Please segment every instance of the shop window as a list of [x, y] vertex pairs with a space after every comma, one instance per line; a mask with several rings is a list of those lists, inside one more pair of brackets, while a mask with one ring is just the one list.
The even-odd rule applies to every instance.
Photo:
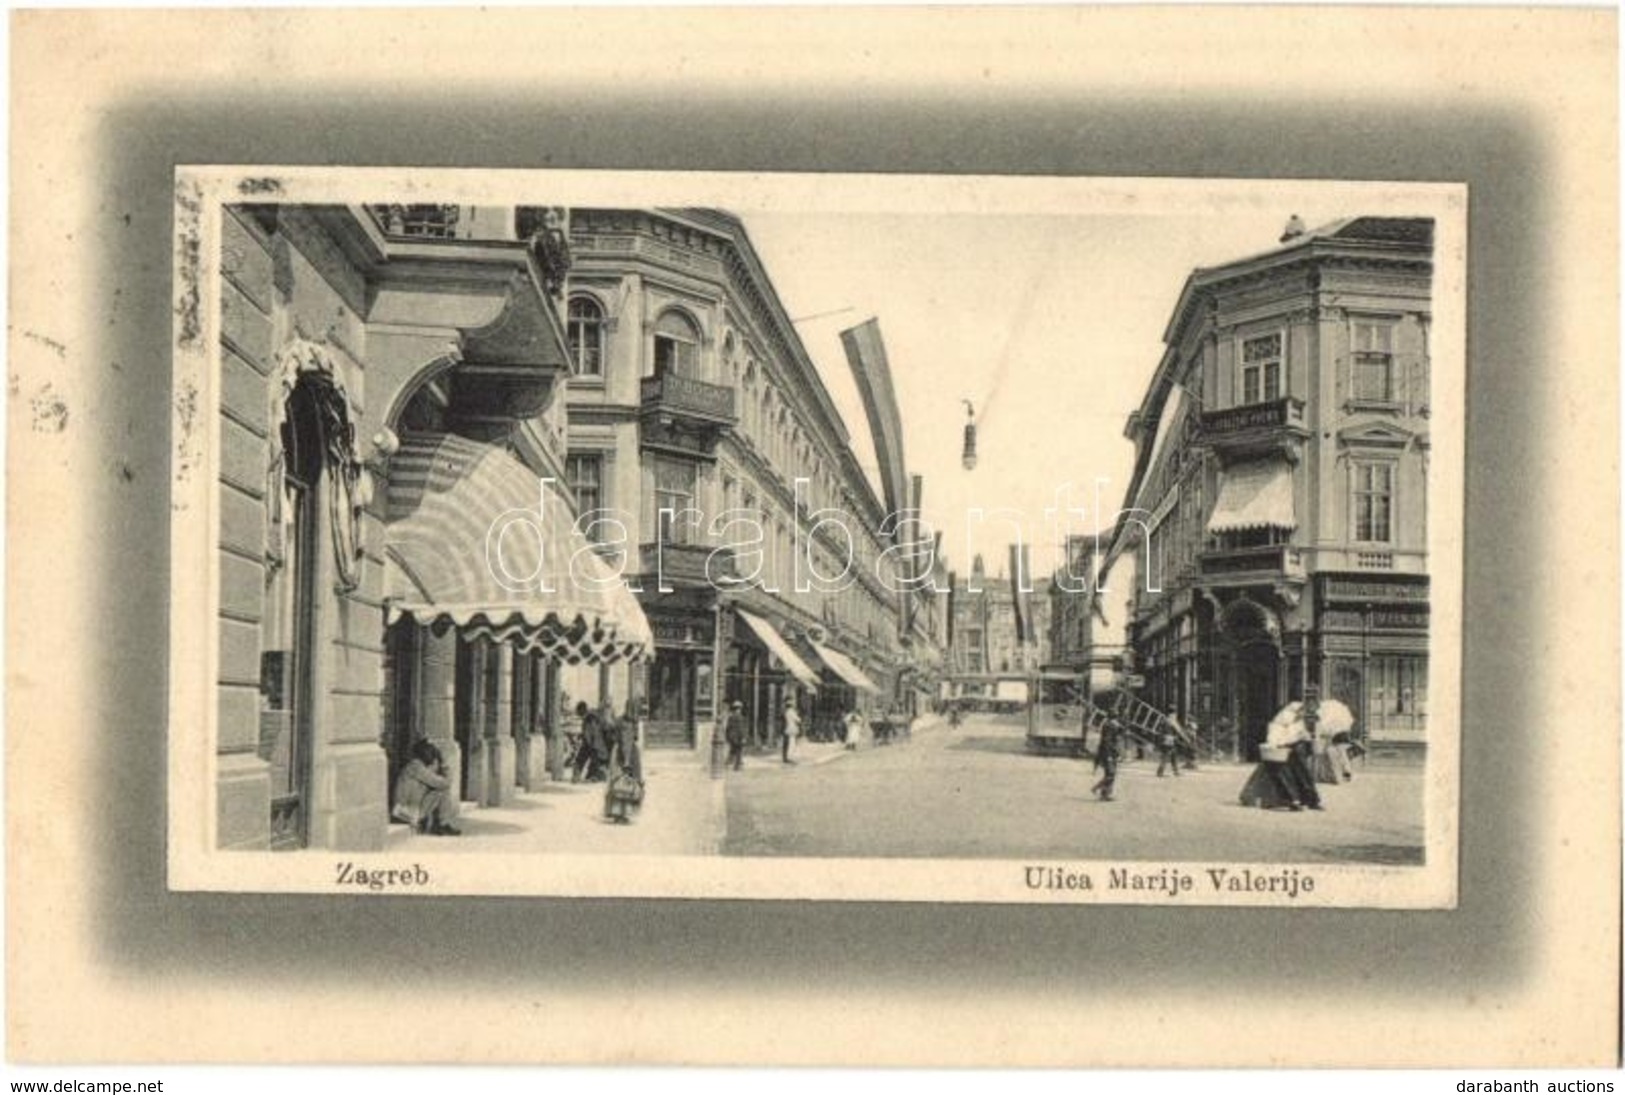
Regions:
[[1386, 403], [1394, 400], [1393, 353], [1393, 326], [1387, 323], [1355, 322], [1353, 330], [1352, 378], [1352, 393], [1354, 401]]
[[571, 299], [568, 306], [567, 336], [577, 376], [599, 378], [603, 377], [604, 342], [605, 324], [602, 310], [596, 302], [589, 297], [579, 296]]
[[659, 650], [649, 672], [649, 703], [650, 717], [654, 720], [666, 722], [683, 722], [687, 719], [691, 686], [688, 673], [690, 656], [681, 651]]
[[1244, 340], [1242, 346], [1241, 401], [1243, 405], [1278, 400], [1282, 394], [1283, 340], [1280, 332]]
[[1355, 463], [1354, 468], [1354, 539], [1359, 542], [1376, 543], [1391, 543], [1393, 539], [1392, 519], [1394, 466], [1389, 463]]

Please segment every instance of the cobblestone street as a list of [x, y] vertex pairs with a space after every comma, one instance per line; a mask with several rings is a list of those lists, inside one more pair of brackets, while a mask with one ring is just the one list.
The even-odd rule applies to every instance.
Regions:
[[1027, 755], [1019, 722], [972, 716], [956, 729], [942, 725], [902, 745], [873, 749], [807, 770], [752, 766], [728, 779], [725, 853], [733, 855], [1018, 858], [1041, 856], [1163, 860], [1215, 859], [1262, 862], [1327, 862], [1382, 865], [1421, 864], [1423, 852], [1423, 769], [1419, 766], [1360, 769], [1348, 785], [1323, 788], [1327, 811], [1294, 813], [1241, 807], [1236, 799], [1251, 766], [1212, 763], [1177, 777], [1157, 778], [1155, 758], [1121, 765], [1116, 802], [1100, 803], [1089, 794], [1095, 777], [1087, 760]]

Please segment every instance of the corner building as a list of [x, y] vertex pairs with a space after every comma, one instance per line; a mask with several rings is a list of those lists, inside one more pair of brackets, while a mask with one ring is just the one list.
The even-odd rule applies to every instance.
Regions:
[[[558, 677], [566, 664], [618, 664], [647, 654], [649, 629], [633, 598], [609, 580], [587, 589], [566, 570], [580, 542], [569, 498], [546, 483], [563, 479], [566, 448], [563, 391], [571, 371], [560, 300], [570, 259], [559, 210], [437, 206], [263, 205], [230, 206], [223, 211], [219, 346], [218, 653], [214, 844], [221, 849], [380, 849], [390, 833], [392, 782], [416, 740], [436, 744], [462, 801], [497, 806], [559, 772]], [[516, 537], [507, 569], [532, 585], [499, 584], [486, 560], [487, 535], [504, 512], [535, 513], [549, 541]]]
[[1307, 232], [1294, 222], [1273, 250], [1189, 274], [1164, 334], [1165, 351], [1126, 432], [1136, 449], [1134, 470], [1110, 555], [1119, 565], [1109, 579], [1134, 585], [1128, 639], [1146, 701], [1201, 722], [1204, 734], [1245, 759], [1255, 759], [1268, 720], [1281, 705], [1314, 689], [1351, 707], [1360, 733], [1378, 750], [1419, 751], [1427, 741], [1429, 589], [1427, 543], [1433, 221], [1419, 218], [1353, 217]]

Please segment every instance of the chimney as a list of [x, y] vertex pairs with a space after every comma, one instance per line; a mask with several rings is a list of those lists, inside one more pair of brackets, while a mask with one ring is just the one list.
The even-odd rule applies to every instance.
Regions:
[[1290, 216], [1278, 241], [1283, 244], [1304, 235], [1306, 229], [1304, 223], [1300, 217], [1295, 213]]

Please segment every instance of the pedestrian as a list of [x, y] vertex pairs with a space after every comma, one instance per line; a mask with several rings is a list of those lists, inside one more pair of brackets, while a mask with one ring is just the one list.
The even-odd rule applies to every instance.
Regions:
[[846, 716], [844, 728], [844, 742], [846, 750], [853, 751], [857, 749], [863, 726], [863, 717], [855, 706]]
[[618, 824], [629, 824], [632, 816], [643, 804], [645, 788], [641, 763], [641, 753], [637, 740], [637, 724], [632, 718], [618, 720], [610, 736], [611, 744], [607, 761], [608, 773], [604, 809], [605, 817]]
[[741, 770], [745, 737], [745, 731], [742, 701], [736, 700], [730, 704], [729, 710], [725, 718], [724, 737], [729, 749], [726, 764], [736, 770]]
[[783, 718], [782, 761], [786, 764], [796, 764], [791, 755], [797, 740], [801, 732], [801, 719], [795, 703], [793, 699], [786, 704]]
[[1158, 778], [1164, 777], [1166, 770], [1171, 766], [1174, 777], [1179, 777], [1179, 757], [1177, 751], [1181, 743], [1178, 731], [1180, 729], [1176, 714], [1170, 710], [1158, 728], [1157, 749], [1159, 756], [1159, 764], [1156, 774]]
[[1176, 747], [1177, 751], [1184, 762], [1185, 771], [1197, 771], [1197, 747], [1195, 743], [1200, 741], [1200, 725], [1193, 717], [1186, 728], [1185, 740], [1181, 741]]
[[1320, 796], [1314, 771], [1315, 737], [1315, 727], [1318, 717], [1318, 701], [1311, 699], [1301, 707], [1298, 728], [1290, 745], [1288, 767], [1300, 787], [1303, 805], [1313, 810], [1325, 810]]
[[604, 765], [609, 755], [603, 720], [597, 712], [591, 710], [584, 700], [576, 705], [576, 715], [581, 721], [581, 739], [577, 750], [572, 772], [572, 783], [580, 783], [584, 778], [589, 782], [604, 779]]
[[1308, 734], [1303, 719], [1301, 702], [1293, 701], [1281, 709], [1268, 725], [1265, 738], [1259, 752], [1260, 762], [1249, 778], [1241, 793], [1242, 804], [1301, 811], [1306, 804], [1315, 809], [1322, 809], [1312, 778], [1304, 779], [1293, 761], [1296, 745], [1308, 742]]
[[395, 787], [395, 803], [391, 813], [394, 818], [413, 826], [416, 831], [437, 836], [459, 836], [462, 832], [449, 823], [457, 814], [458, 805], [442, 754], [434, 744], [425, 739], [417, 739], [411, 747], [411, 758], [398, 775]]
[[1108, 721], [1101, 729], [1095, 756], [1095, 769], [1104, 772], [1102, 777], [1090, 790], [1102, 801], [1112, 801], [1114, 791], [1118, 760], [1118, 731], [1115, 723]]

